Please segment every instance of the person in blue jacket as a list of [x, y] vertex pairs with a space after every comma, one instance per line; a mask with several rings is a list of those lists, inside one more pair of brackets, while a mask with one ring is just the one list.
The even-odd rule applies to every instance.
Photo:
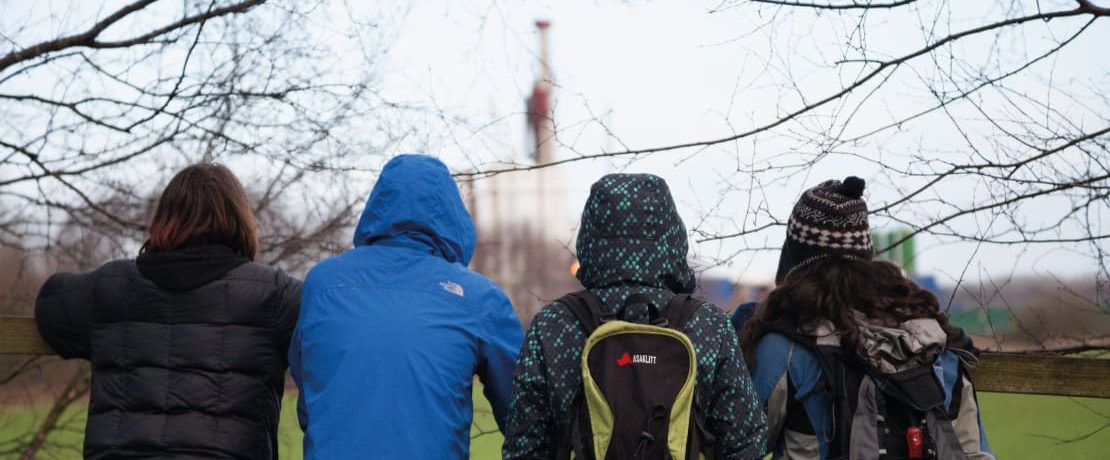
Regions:
[[304, 436], [304, 452], [307, 459], [371, 458], [384, 459], [460, 459], [468, 457], [472, 411], [472, 385], [475, 374], [480, 378], [498, 425], [503, 428], [509, 405], [514, 365], [524, 335], [521, 324], [504, 292], [487, 278], [467, 268], [476, 243], [476, 230], [447, 167], [435, 158], [419, 155], [400, 155], [385, 164], [355, 231], [353, 248], [322, 261], [310, 271], [304, 283], [300, 315], [289, 351], [290, 372], [301, 391], [297, 409]]
[[[927, 429], [931, 439], [919, 457], [909, 453], [909, 458], [993, 460], [982, 425], [974, 389], [963, 365], [978, 353], [962, 330], [949, 324], [935, 296], [905, 277], [896, 265], [874, 259], [866, 203], [861, 199], [865, 181], [851, 176], [843, 181], [828, 181], [806, 191], [790, 215], [774, 288], [763, 303], [740, 305], [731, 318], [740, 333], [740, 343], [753, 378], [760, 405], [766, 409], [768, 422], [768, 450], [777, 459], [862, 458], [879, 458], [886, 447], [911, 450], [911, 431]], [[873, 385], [881, 390], [867, 393], [867, 385], [860, 385], [858, 407], [865, 407], [864, 396], [887, 392], [881, 389], [892, 385], [887, 376], [923, 375], [925, 379], [935, 378], [943, 395], [932, 396], [943, 415], [939, 423], [928, 422], [893, 435], [892, 421], [861, 423], [861, 410], [838, 419], [833, 394], [850, 387], [845, 376], [836, 370], [837, 378], [824, 376], [831, 357], [842, 353], [867, 365], [870, 374], [883, 376]]]

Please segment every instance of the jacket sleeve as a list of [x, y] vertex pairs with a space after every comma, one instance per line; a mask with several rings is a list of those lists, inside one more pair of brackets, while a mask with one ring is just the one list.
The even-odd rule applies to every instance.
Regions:
[[[283, 272], [279, 272], [279, 285], [280, 289], [279, 308], [275, 333], [279, 335], [279, 343], [288, 351], [292, 342], [291, 339], [299, 316], [302, 282], [294, 278], [288, 276]], [[292, 357], [287, 354], [287, 358]]]
[[723, 458], [733, 460], [756, 460], [762, 458], [766, 443], [767, 427], [766, 418], [757, 393], [744, 363], [735, 331], [726, 317], [715, 309], [709, 319], [716, 321], [720, 349], [717, 351], [719, 358], [712, 384], [712, 394], [705, 403], [708, 429], [718, 438], [718, 450]]
[[513, 370], [523, 339], [523, 331], [519, 320], [507, 296], [496, 287], [492, 294], [492, 305], [488, 306], [485, 322], [485, 335], [480, 340], [481, 351], [477, 373], [484, 386], [484, 393], [491, 406], [499, 428], [504, 432], [510, 404]]
[[290, 374], [298, 390], [297, 409], [298, 424], [303, 431], [307, 430], [308, 420], [302, 383], [302, 372], [300, 342], [300, 327], [295, 327], [291, 340], [288, 354]]
[[91, 316], [94, 300], [95, 272], [78, 274], [62, 273], [51, 276], [42, 287], [36, 299], [35, 310], [35, 317], [39, 332], [47, 343], [62, 357], [68, 359], [75, 358], [90, 359], [91, 347], [90, 333], [91, 327]]
[[772, 451], [777, 450], [783, 430], [786, 417], [789, 393], [788, 369], [792, 358], [793, 344], [777, 334], [768, 334], [757, 344], [755, 356], [756, 366], [752, 375], [759, 406], [766, 411], [768, 426], [768, 433], [766, 451]]
[[556, 320], [556, 313], [554, 308], [547, 306], [535, 317], [526, 335], [514, 373], [512, 402], [503, 447], [503, 460], [550, 458], [553, 440], [548, 438], [555, 423], [549, 401], [550, 390], [546, 373], [547, 365], [541, 335], [547, 324]]
[[959, 395], [953, 395], [960, 398], [958, 414], [953, 423], [957, 437], [962, 449], [969, 460], [994, 460], [995, 456], [989, 447], [985, 431], [982, 424], [979, 409], [972, 382], [964, 376], [960, 376], [963, 384]]
[[[296, 295], [295, 300], [297, 304], [297, 314], [293, 316], [294, 322], [288, 348], [288, 364], [290, 374], [298, 390], [297, 407], [297, 411], [298, 423], [302, 431], [306, 430], [308, 425], [308, 416], [304, 399], [301, 351], [301, 330], [300, 323], [301, 303], [303, 296], [302, 283], [298, 282], [295, 293]], [[293, 301], [294, 299], [288, 297], [288, 301]]]

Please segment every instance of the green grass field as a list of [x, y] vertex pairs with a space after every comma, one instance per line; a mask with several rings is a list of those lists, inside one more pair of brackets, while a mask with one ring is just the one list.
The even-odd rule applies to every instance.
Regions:
[[[984, 420], [992, 447], [1000, 459], [1034, 459], [1057, 458], [1081, 460], [1107, 458], [1105, 450], [1110, 444], [1110, 399], [1075, 398], [983, 393], [980, 397]], [[40, 419], [48, 408], [43, 406], [31, 408], [0, 408], [0, 459], [18, 458], [17, 454], [9, 452], [12, 439]], [[294, 400], [286, 398], [280, 430], [282, 459], [301, 459], [301, 433], [296, 424]], [[79, 459], [82, 434], [79, 429], [55, 432], [48, 440], [49, 449], [38, 458], [53, 459]], [[499, 459], [502, 438], [498, 432], [477, 437], [471, 444], [472, 459]], [[475, 426], [472, 433], [497, 430], [489, 408], [479, 389], [475, 387]], [[70, 426], [81, 426], [84, 416], [83, 407], [76, 407], [64, 416], [73, 422]]]
[[[474, 408], [475, 415], [472, 427], [471, 459], [500, 459], [500, 451], [503, 437], [497, 430], [497, 425], [487, 401], [481, 392], [481, 386], [476, 382], [473, 390]], [[281, 459], [300, 460], [302, 456], [301, 442], [302, 433], [296, 422], [295, 399], [287, 397], [283, 405], [280, 433], [282, 445]]]

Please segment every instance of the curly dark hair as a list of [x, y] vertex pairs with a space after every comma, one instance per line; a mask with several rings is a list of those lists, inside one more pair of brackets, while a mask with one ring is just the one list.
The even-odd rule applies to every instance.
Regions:
[[964, 333], [949, 323], [947, 314], [940, 312], [936, 297], [903, 275], [899, 267], [886, 261], [849, 258], [834, 255], [820, 259], [792, 273], [769, 294], [740, 332], [740, 340], [746, 362], [750, 369], [755, 369], [754, 355], [757, 344], [764, 335], [772, 330], [774, 324], [811, 324], [821, 320], [830, 320], [841, 335], [844, 346], [853, 346], [857, 352], [863, 353], [863, 342], [851, 309], [860, 311], [877, 324], [886, 327], [895, 327], [909, 319], [934, 318], [946, 333], [949, 346], [956, 344]]

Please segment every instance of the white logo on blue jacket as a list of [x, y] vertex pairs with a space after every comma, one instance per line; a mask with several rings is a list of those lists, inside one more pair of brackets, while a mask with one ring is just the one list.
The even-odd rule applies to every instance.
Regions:
[[446, 291], [456, 295], [460, 297], [464, 297], [464, 291], [462, 286], [452, 281], [445, 281], [440, 283], [440, 286]]

